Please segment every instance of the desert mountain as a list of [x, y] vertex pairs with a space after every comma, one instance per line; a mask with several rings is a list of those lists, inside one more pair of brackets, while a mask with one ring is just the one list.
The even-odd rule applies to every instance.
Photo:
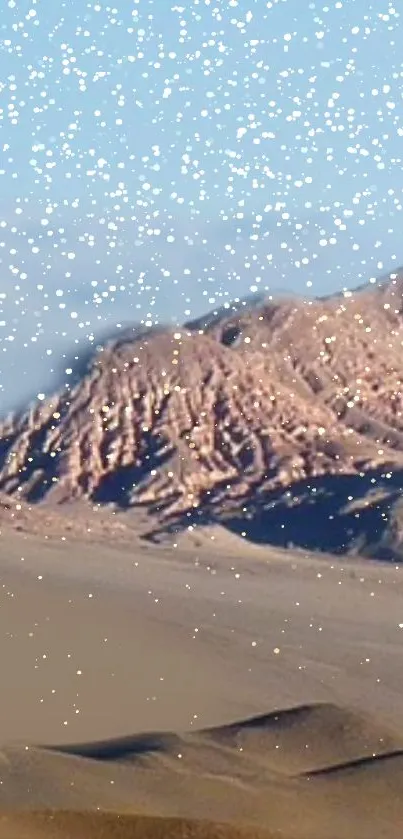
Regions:
[[143, 504], [153, 515], [149, 530], [215, 519], [257, 540], [339, 551], [354, 549], [394, 556], [400, 551], [400, 497], [403, 486], [403, 367], [401, 360], [403, 341], [403, 272], [398, 271], [381, 283], [333, 297], [308, 301], [281, 298], [237, 307], [175, 330], [129, 331], [109, 342], [90, 360], [77, 383], [18, 416], [13, 416], [0, 425], [0, 491], [33, 501], [65, 502], [80, 498], [125, 508]]

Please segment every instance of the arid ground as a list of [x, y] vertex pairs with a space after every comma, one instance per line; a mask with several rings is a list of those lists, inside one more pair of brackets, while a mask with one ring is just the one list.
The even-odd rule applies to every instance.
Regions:
[[[239, 837], [243, 833], [290, 839], [372, 839], [400, 837], [403, 818], [403, 672], [401, 666], [403, 631], [403, 571], [395, 565], [252, 548], [218, 530], [207, 531], [197, 548], [186, 536], [174, 547], [147, 545], [138, 540], [117, 544], [74, 537], [46, 540], [39, 534], [18, 533], [6, 526], [0, 540], [0, 656], [1, 660], [0, 725], [0, 836], [23, 839], [42, 837]], [[216, 824], [194, 824], [193, 819], [204, 819]]]

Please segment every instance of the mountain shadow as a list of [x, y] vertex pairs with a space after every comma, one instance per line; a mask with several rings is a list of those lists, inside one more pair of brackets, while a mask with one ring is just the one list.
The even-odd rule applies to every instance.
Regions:
[[111, 504], [123, 510], [133, 506], [133, 499], [136, 487], [148, 479], [152, 471], [160, 469], [168, 462], [172, 454], [172, 450], [165, 440], [159, 437], [155, 437], [151, 432], [143, 432], [142, 445], [142, 450], [136, 463], [123, 466], [104, 475], [91, 495], [92, 500], [96, 503]]
[[257, 488], [230, 505], [213, 497], [196, 511], [187, 511], [184, 516], [169, 520], [164, 532], [177, 532], [192, 525], [199, 527], [216, 524], [252, 543], [288, 549], [298, 549], [342, 555], [347, 554], [361, 554], [378, 559], [403, 561], [403, 470], [388, 472], [383, 469], [369, 470], [363, 475], [351, 474], [329, 475], [308, 479], [271, 492], [261, 492]]
[[363, 475], [328, 475], [296, 483], [284, 490], [269, 493], [260, 498], [243, 499], [242, 509], [217, 518], [229, 530], [254, 543], [271, 545], [283, 548], [297, 548], [334, 554], [359, 553], [381, 559], [403, 560], [403, 539], [400, 535], [399, 522], [403, 523], [403, 471], [399, 470], [390, 474], [388, 479], [384, 470], [372, 470]]

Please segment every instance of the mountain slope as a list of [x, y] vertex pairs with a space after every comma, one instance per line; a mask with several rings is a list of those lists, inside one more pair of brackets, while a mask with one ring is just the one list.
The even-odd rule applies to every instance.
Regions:
[[[312, 482], [319, 481], [321, 493], [328, 497], [328, 483], [354, 482], [354, 492], [337, 496], [336, 515], [359, 496], [367, 512], [375, 509], [373, 489], [381, 485], [381, 497], [389, 499], [380, 514], [382, 526], [392, 520], [403, 473], [403, 403], [401, 349], [403, 344], [402, 307], [403, 278], [397, 273], [386, 283], [343, 296], [306, 302], [293, 300], [268, 302], [235, 312], [178, 330], [124, 335], [107, 345], [92, 360], [76, 385], [0, 425], [0, 490], [34, 501], [65, 501], [82, 497], [97, 503], [113, 503], [124, 509], [138, 503], [159, 514], [159, 522], [184, 516], [193, 520], [206, 512], [216, 518], [246, 512], [253, 520], [257, 509], [275, 509], [285, 497], [307, 496], [312, 510]], [[352, 543], [348, 540], [332, 549], [349, 549]], [[366, 550], [367, 536], [357, 542]], [[291, 541], [304, 544], [295, 532]]]
[[403, 342], [402, 317], [403, 274], [392, 274], [390, 280], [373, 288], [367, 286], [343, 297], [320, 299], [306, 303], [270, 304], [242, 316], [229, 318], [214, 330], [214, 337], [225, 343], [232, 341], [238, 351], [249, 353], [253, 351], [264, 357], [273, 353], [284, 361], [289, 376], [294, 377], [296, 386], [305, 387], [316, 403], [328, 405], [336, 416], [365, 436], [399, 449], [403, 448], [403, 369], [400, 361]]

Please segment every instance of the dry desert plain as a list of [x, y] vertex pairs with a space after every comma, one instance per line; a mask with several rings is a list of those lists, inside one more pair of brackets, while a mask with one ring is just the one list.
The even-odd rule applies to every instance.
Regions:
[[0, 536], [0, 839], [144, 837], [279, 837], [293, 839], [399, 839], [403, 824], [403, 569], [391, 564], [252, 548], [218, 530], [207, 531], [197, 545], [185, 536], [177, 545], [151, 545], [134, 538], [130, 542], [70, 537], [45, 539], [40, 533], [19, 532], [5, 525]]

